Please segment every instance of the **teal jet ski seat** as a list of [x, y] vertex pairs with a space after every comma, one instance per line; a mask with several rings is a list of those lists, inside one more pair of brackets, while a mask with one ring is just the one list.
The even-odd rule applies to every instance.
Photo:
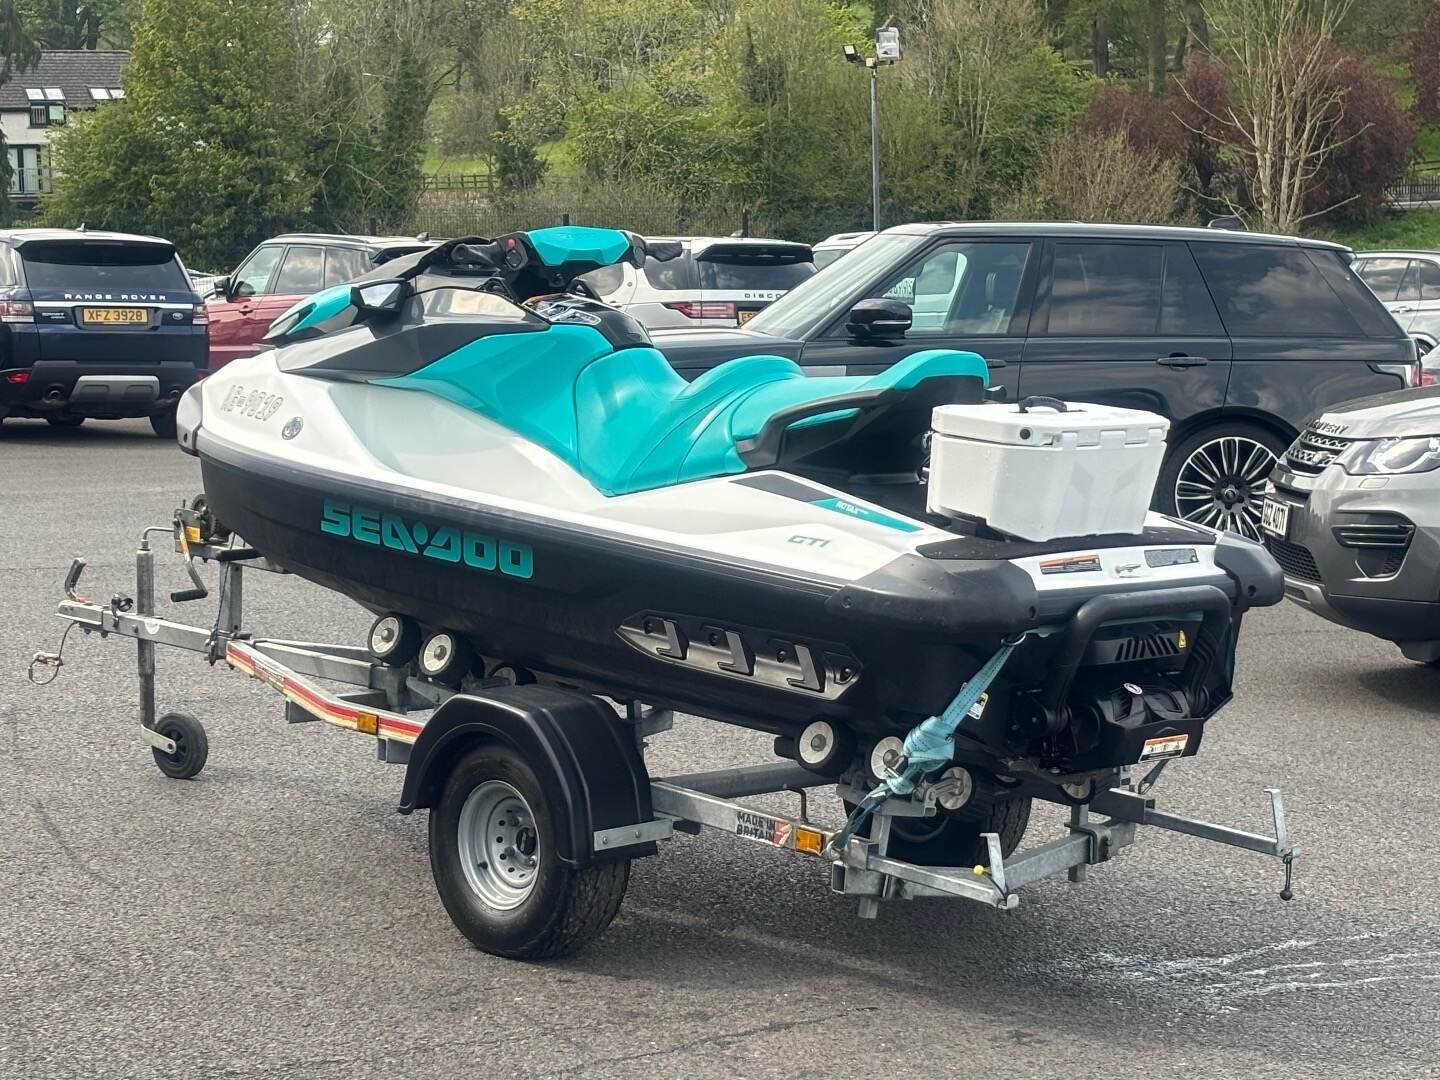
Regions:
[[748, 356], [723, 363], [688, 383], [657, 350], [650, 347], [615, 349], [591, 327], [557, 324], [543, 332], [489, 336], [475, 341], [405, 376], [375, 380], [381, 384], [431, 392], [474, 410], [561, 457], [604, 494], [613, 496], [776, 465], [784, 458], [787, 442], [804, 430], [809, 447], [840, 439], [863, 415], [892, 406], [941, 379], [966, 383], [964, 393], [944, 399], [979, 401], [989, 371], [983, 359], [972, 352], [929, 350], [911, 354], [876, 376], [810, 377], [793, 361], [776, 356]]

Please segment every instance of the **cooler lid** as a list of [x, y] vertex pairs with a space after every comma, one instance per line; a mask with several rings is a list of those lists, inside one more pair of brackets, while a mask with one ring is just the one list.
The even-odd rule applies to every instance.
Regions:
[[935, 407], [932, 417], [932, 428], [936, 433], [953, 437], [1017, 446], [1051, 446], [1068, 440], [1074, 445], [1093, 445], [1099, 442], [1102, 433], [1124, 431], [1124, 444], [1147, 445], [1165, 440], [1169, 425], [1167, 418], [1146, 411], [1079, 402], [1063, 402], [1064, 412], [1053, 405], [1030, 401], [975, 404], [952, 404]]

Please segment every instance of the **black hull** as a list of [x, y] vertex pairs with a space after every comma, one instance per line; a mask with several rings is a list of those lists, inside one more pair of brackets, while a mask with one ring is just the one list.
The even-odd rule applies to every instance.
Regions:
[[[793, 734], [815, 718], [829, 718], [859, 731], [897, 731], [944, 707], [1000, 640], [999, 630], [962, 639], [927, 624], [911, 632], [875, 619], [864, 602], [850, 603], [842, 583], [811, 580], [593, 537], [465, 504], [449, 503], [304, 470], [226, 447], [224, 460], [201, 450], [204, 489], [217, 518], [270, 559], [298, 575], [349, 597], [375, 613], [404, 613], [430, 629], [450, 629], [469, 637], [481, 654], [621, 699], [634, 699], [778, 734]], [[383, 514], [423, 528], [427, 538], [440, 529], [496, 541], [494, 570], [410, 552], [396, 530], [376, 544], [372, 522]], [[322, 522], [343, 520], [341, 510], [366, 516], [365, 540], [322, 532]], [[742, 631], [751, 673], [721, 669], [729, 658], [726, 629]], [[688, 661], [667, 657], [667, 623], [687, 640]], [[492, 553], [475, 543], [473, 561], [490, 567]], [[813, 676], [796, 654], [808, 650]]]

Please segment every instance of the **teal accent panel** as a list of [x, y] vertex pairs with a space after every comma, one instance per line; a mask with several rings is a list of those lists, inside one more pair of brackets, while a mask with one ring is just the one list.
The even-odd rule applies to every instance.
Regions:
[[374, 381], [380, 385], [428, 391], [470, 409], [506, 426], [579, 468], [579, 445], [576, 427], [575, 386], [580, 373], [593, 361], [612, 352], [609, 342], [596, 330], [588, 326], [556, 324], [540, 332], [497, 334], [478, 339], [408, 375]]
[[536, 252], [547, 266], [557, 266], [567, 262], [582, 261], [605, 265], [617, 262], [630, 248], [630, 240], [619, 230], [578, 226], [560, 226], [530, 231], [527, 235]]
[[787, 426], [787, 430], [818, 426], [828, 423], [850, 419], [858, 415], [859, 409], [844, 409], [803, 418], [794, 422]]
[[310, 310], [288, 331], [292, 333], [318, 324], [338, 314], [350, 305], [351, 288], [349, 284], [335, 286], [313, 294], [294, 304], [271, 323], [272, 326], [301, 309], [308, 306]]
[[874, 510], [840, 498], [833, 497], [814, 501], [812, 505], [837, 512], [853, 518], [907, 533], [919, 531], [921, 527], [915, 523]]

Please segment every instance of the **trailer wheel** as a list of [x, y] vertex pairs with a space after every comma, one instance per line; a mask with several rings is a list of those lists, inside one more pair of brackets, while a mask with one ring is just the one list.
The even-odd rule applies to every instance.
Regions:
[[519, 959], [538, 959], [573, 953], [600, 935], [619, 910], [629, 879], [629, 860], [612, 862], [575, 870], [562, 865], [555, 855], [553, 810], [534, 772], [518, 754], [504, 746], [486, 745], [471, 751], [457, 762], [428, 821], [431, 865], [441, 900], [455, 925], [477, 947], [492, 954]]
[[[941, 812], [930, 818], [893, 818], [887, 855], [923, 866], [969, 866], [988, 863], [990, 851], [981, 834], [994, 831], [999, 837], [1003, 854], [1007, 857], [1018, 849], [1028, 825], [1031, 807], [1030, 797], [998, 798], [976, 816], [976, 807], [957, 813]], [[872, 816], [857, 834], [869, 838], [874, 820]], [[847, 814], [855, 808], [846, 802]]]
[[156, 747], [151, 748], [156, 765], [166, 776], [176, 779], [189, 779], [199, 774], [206, 764], [208, 757], [208, 740], [203, 725], [194, 717], [185, 713], [174, 712], [163, 715], [156, 724], [155, 731], [174, 742], [176, 748], [173, 754]]
[[401, 666], [409, 664], [420, 652], [423, 635], [421, 628], [412, 620], [400, 615], [391, 613], [377, 617], [372, 624], [367, 637], [368, 650], [374, 659], [386, 665]]

